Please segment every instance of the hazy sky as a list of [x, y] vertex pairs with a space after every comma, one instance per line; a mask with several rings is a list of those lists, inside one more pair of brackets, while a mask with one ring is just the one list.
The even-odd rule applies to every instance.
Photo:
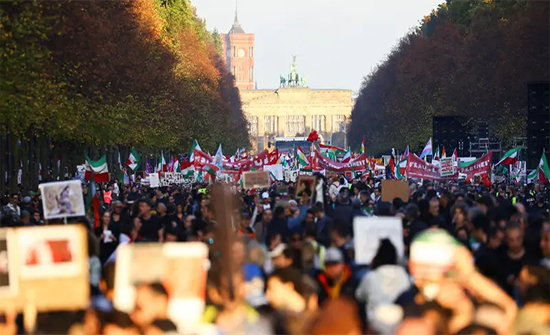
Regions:
[[[364, 76], [371, 72], [374, 67], [379, 64], [407, 31], [418, 24], [421, 18], [445, 0], [238, 0], [238, 14], [241, 25], [246, 33], [255, 33], [255, 74], [258, 88], [276, 88], [279, 84], [279, 75], [287, 76], [293, 55], [297, 55], [298, 72], [300, 76], [305, 76], [309, 87], [317, 88], [351, 89], [358, 92]], [[208, 29], [216, 28], [222, 33], [227, 33], [234, 22], [235, 0], [190, 0], [197, 9], [198, 15], [206, 20]]]

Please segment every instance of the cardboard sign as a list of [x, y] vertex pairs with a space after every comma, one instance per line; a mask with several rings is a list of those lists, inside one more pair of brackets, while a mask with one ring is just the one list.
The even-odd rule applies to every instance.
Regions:
[[407, 181], [397, 180], [382, 180], [382, 193], [381, 197], [383, 202], [392, 202], [396, 198], [401, 198], [405, 202], [409, 202], [410, 190], [409, 185]]
[[6, 247], [8, 261], [7, 274], [10, 282], [7, 286], [6, 277], [1, 276], [3, 285], [1, 292], [0, 309], [14, 308], [20, 311], [30, 304], [40, 311], [78, 310], [87, 308], [89, 304], [89, 278], [87, 244], [87, 233], [85, 227], [78, 225], [28, 227], [5, 230], [4, 234], [9, 241]]
[[169, 316], [178, 326], [181, 333], [187, 330], [199, 324], [202, 318], [205, 306], [206, 278], [209, 267], [208, 256], [208, 248], [205, 243], [195, 242], [187, 242], [185, 243], [166, 243], [128, 244], [120, 245], [117, 254], [115, 284], [114, 307], [122, 311], [129, 312], [134, 309], [137, 285], [144, 283], [162, 282], [169, 294], [170, 299], [168, 309]]
[[447, 157], [445, 158], [441, 158], [440, 161], [440, 172], [441, 176], [445, 177], [454, 175], [455, 173], [453, 158], [451, 157]]
[[160, 180], [158, 174], [159, 173], [150, 173], [152, 174], [148, 174], [149, 185], [151, 188], [155, 188], [160, 187]]
[[179, 185], [183, 183], [184, 183], [184, 178], [182, 174], [183, 173], [178, 173], [164, 172], [166, 173], [161, 173], [160, 182], [160, 186], [164, 186]]
[[370, 264], [376, 254], [379, 247], [379, 243], [381, 239], [388, 238], [392, 243], [396, 249], [398, 257], [401, 258], [404, 256], [404, 249], [402, 225], [401, 219], [394, 217], [356, 217], [353, 222], [355, 255], [355, 260], [357, 264]]
[[271, 183], [269, 173], [268, 171], [250, 171], [248, 172], [243, 172], [243, 185], [245, 189], [262, 188], [270, 187]]
[[39, 184], [39, 186], [42, 196], [42, 201], [44, 218], [48, 220], [50, 219], [83, 216], [85, 215], [83, 196], [81, 182], [78, 180], [72, 180], [68, 181], [64, 181]]
[[14, 242], [13, 238], [8, 239], [8, 233], [12, 229], [0, 229], [0, 300], [9, 297], [17, 296], [18, 290], [18, 283], [17, 272], [15, 271], [16, 251], [13, 246]]

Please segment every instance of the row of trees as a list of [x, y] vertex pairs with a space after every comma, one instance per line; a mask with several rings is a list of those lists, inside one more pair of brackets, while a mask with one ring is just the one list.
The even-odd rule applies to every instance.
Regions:
[[85, 150], [90, 154], [125, 152], [134, 145], [142, 153], [155, 155], [162, 151], [187, 152], [195, 138], [205, 150], [215, 151], [218, 143], [223, 142], [225, 149], [234, 153], [236, 148], [248, 146], [247, 122], [242, 111], [239, 93], [221, 58], [221, 43], [217, 32], [210, 33], [187, 0], [50, 1], [22, 0], [0, 3], [0, 66], [2, 73], [0, 84], [0, 155], [8, 161], [0, 169], [0, 187], [5, 186], [5, 168], [13, 189], [17, 172], [21, 166], [32, 189], [40, 162], [44, 179], [59, 177], [64, 169], [57, 169], [55, 164], [59, 158], [63, 166], [83, 163]]
[[432, 134], [432, 116], [456, 115], [461, 116], [473, 126], [478, 121], [488, 121], [493, 135], [506, 142], [525, 134], [526, 120], [527, 82], [549, 79], [550, 39], [549, 13], [550, 3], [546, 1], [498, 0], [475, 0], [455, 1], [448, 0], [421, 21], [421, 25], [404, 36], [381, 64], [365, 78], [353, 111], [349, 134], [350, 143], [358, 148], [364, 136], [370, 155], [388, 151], [392, 147], [404, 149], [406, 145], [424, 144]]

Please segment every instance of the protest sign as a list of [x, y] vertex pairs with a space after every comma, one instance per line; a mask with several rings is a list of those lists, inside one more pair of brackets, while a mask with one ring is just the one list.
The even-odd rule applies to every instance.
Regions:
[[287, 171], [289, 170], [285, 171], [284, 172], [284, 180], [287, 182], [296, 182], [296, 181], [298, 177], [298, 171], [296, 170]]
[[316, 177], [314, 176], [299, 176], [296, 185], [296, 199], [302, 199], [306, 193], [307, 191], [309, 194], [309, 198], [311, 201], [315, 190], [316, 182]]
[[394, 198], [401, 198], [404, 202], [408, 202], [410, 194], [410, 190], [408, 182], [400, 180], [382, 180], [382, 202], [393, 202]]
[[18, 291], [18, 284], [17, 273], [15, 267], [15, 261], [16, 251], [13, 247], [14, 242], [13, 238], [8, 239], [8, 234], [13, 229], [0, 229], [0, 300], [9, 297], [16, 296]]
[[445, 177], [454, 175], [455, 173], [453, 158], [451, 157], [447, 157], [445, 158], [441, 158], [440, 161], [440, 172], [441, 176]]
[[270, 182], [269, 171], [250, 171], [248, 172], [243, 172], [243, 185], [245, 189], [262, 188], [266, 187], [270, 187], [271, 183]]
[[263, 169], [265, 170], [263, 171], [268, 171], [272, 173], [276, 180], [283, 180], [283, 168], [281, 164], [275, 164], [273, 165], [264, 165]]
[[155, 188], [160, 187], [160, 180], [158, 174], [159, 173], [149, 173], [148, 176], [149, 185], [151, 188]]
[[378, 249], [380, 240], [386, 238], [390, 240], [396, 249], [398, 258], [402, 258], [404, 255], [403, 232], [401, 219], [394, 217], [356, 217], [353, 222], [355, 255], [355, 260], [357, 264], [370, 264]]
[[68, 217], [83, 216], [85, 215], [84, 205], [81, 182], [78, 180], [72, 180], [68, 181], [64, 181], [39, 184], [39, 186], [42, 196], [42, 202], [44, 217], [46, 219], [64, 218]]
[[60, 226], [26, 227], [7, 230], [6, 235], [10, 241], [7, 246], [9, 263], [8, 273], [10, 285], [15, 284], [16, 290], [10, 287], [10, 296], [1, 295], [0, 304], [0, 310], [11, 308], [21, 311], [30, 305], [38, 311], [82, 310], [89, 306], [89, 278], [86, 228], [80, 225], [65, 225]]
[[179, 185], [183, 183], [185, 179], [184, 178], [182, 174], [183, 173], [178, 173], [164, 172], [166, 173], [161, 173], [160, 182], [160, 186], [164, 186]]

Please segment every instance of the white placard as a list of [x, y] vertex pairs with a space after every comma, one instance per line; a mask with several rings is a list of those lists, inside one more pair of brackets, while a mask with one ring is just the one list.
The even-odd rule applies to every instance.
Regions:
[[403, 232], [401, 219], [394, 217], [356, 217], [353, 222], [355, 255], [355, 260], [357, 264], [370, 264], [377, 252], [380, 239], [389, 238], [396, 249], [398, 258], [402, 258], [404, 255]]
[[[68, 217], [83, 216], [85, 215], [84, 203], [81, 182], [78, 180], [72, 180], [68, 181], [64, 181], [39, 184], [39, 186], [42, 197], [42, 201], [44, 216], [47, 220], [51, 219]], [[89, 190], [91, 191], [91, 186]]]
[[284, 177], [283, 172], [283, 168], [281, 164], [276, 164], [272, 165], [264, 165], [263, 169], [265, 170], [263, 171], [268, 171], [272, 173], [274, 176], [276, 180], [283, 180]]
[[160, 180], [158, 174], [159, 173], [150, 173], [152, 174], [148, 174], [148, 178], [150, 187], [152, 188], [156, 188], [160, 186]]

